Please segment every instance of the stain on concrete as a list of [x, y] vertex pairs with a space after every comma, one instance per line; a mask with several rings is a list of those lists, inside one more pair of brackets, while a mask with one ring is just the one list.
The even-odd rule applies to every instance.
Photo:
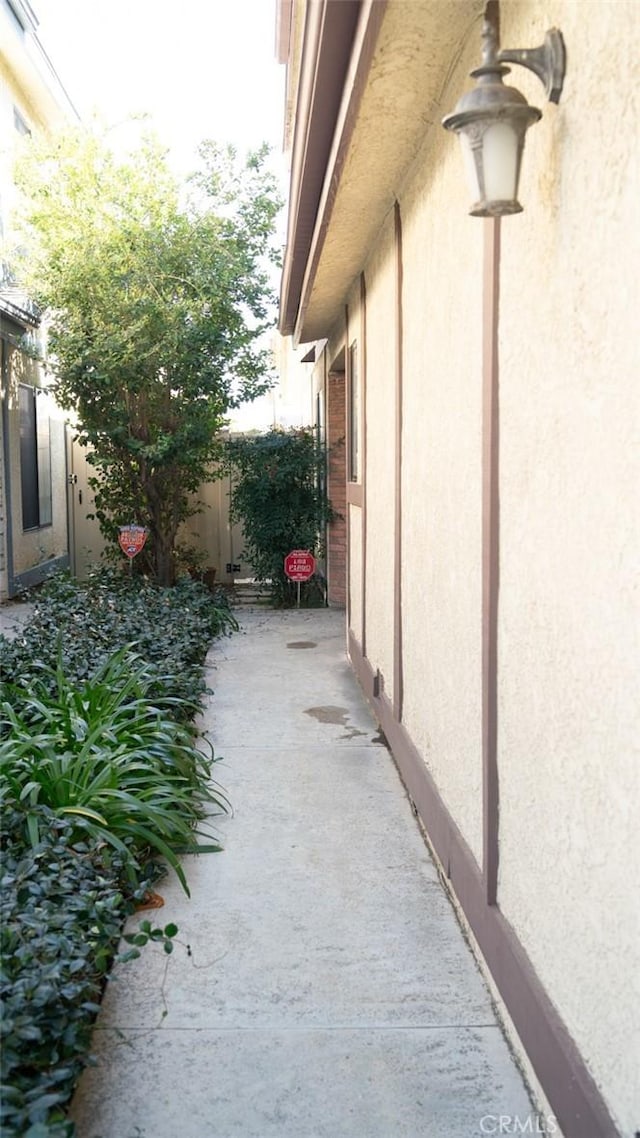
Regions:
[[345, 708], [332, 705], [307, 708], [304, 713], [316, 719], [320, 722], [334, 724], [345, 728], [342, 737], [348, 739], [354, 738], [359, 736], [363, 736], [367, 733], [348, 724], [348, 712]]
[[346, 708], [330, 705], [319, 706], [306, 709], [304, 713], [316, 719], [320, 722], [346, 726], [348, 718], [348, 712]]
[[381, 745], [390, 750], [388, 742], [386, 737], [380, 728], [376, 733], [376, 734], [372, 736], [371, 741], [374, 744]]
[[292, 649], [308, 649], [317, 647], [317, 643], [310, 641], [299, 641], [295, 642], [288, 642], [286, 646]]

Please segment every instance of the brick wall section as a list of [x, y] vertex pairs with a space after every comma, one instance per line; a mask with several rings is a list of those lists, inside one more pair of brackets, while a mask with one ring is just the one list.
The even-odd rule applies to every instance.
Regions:
[[327, 547], [328, 599], [330, 604], [339, 607], [346, 607], [347, 537], [346, 524], [346, 472], [345, 379], [344, 372], [328, 374], [327, 412], [328, 474], [328, 493], [334, 512], [338, 515], [328, 528]]

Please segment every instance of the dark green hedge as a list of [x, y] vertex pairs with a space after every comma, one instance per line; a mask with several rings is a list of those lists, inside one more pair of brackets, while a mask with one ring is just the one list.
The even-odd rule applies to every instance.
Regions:
[[[284, 559], [294, 548], [309, 551], [319, 558], [323, 557], [325, 528], [334, 516], [326, 492], [326, 451], [313, 426], [288, 430], [274, 429], [260, 435], [231, 437], [226, 443], [225, 460], [232, 477], [231, 519], [242, 522], [245, 545], [244, 557], [252, 567], [255, 577], [262, 582], [269, 581], [272, 600], [275, 605], [294, 605], [297, 594], [296, 584], [288, 579], [284, 571]], [[324, 604], [324, 585], [319, 577], [302, 585], [301, 595], [304, 605]]]
[[223, 590], [213, 594], [200, 583], [186, 576], [173, 588], [160, 588], [139, 577], [113, 570], [100, 569], [95, 571], [86, 583], [78, 583], [66, 574], [55, 575], [35, 596], [35, 611], [22, 637], [12, 641], [0, 637], [0, 682], [16, 681], [28, 688], [34, 676], [42, 676], [42, 665], [55, 668], [60, 647], [65, 671], [68, 679], [81, 681], [94, 674], [97, 667], [124, 644], [133, 644], [138, 655], [158, 670], [158, 694], [180, 698], [183, 718], [191, 719], [197, 710], [199, 700], [205, 689], [202, 667], [210, 643], [216, 636], [233, 631], [237, 626]]
[[144, 894], [154, 874], [151, 866], [146, 880], [133, 889], [123, 886], [122, 866], [117, 854], [78, 840], [76, 823], [72, 842], [72, 824], [56, 818], [41, 807], [43, 840], [35, 850], [24, 848], [24, 819], [19, 808], [4, 806], [0, 854], [0, 998], [2, 1042], [2, 1099], [0, 1129], [5, 1138], [66, 1138], [74, 1133], [73, 1125], [65, 1120], [65, 1106], [86, 1060], [94, 1017], [98, 1009], [105, 975], [117, 949], [124, 920]]
[[[94, 834], [81, 818], [63, 819], [39, 802], [20, 801], [12, 779], [3, 782], [3, 827], [0, 845], [0, 1029], [2, 1036], [0, 1130], [4, 1138], [73, 1138], [76, 1129], [66, 1117], [66, 1108], [81, 1070], [90, 1061], [90, 1036], [106, 976], [121, 937], [123, 923], [161, 870], [153, 861], [144, 862], [132, 881], [127, 858]], [[202, 667], [211, 639], [237, 627], [223, 593], [213, 596], [201, 585], [188, 579], [169, 591], [117, 572], [99, 571], [84, 585], [62, 575], [53, 579], [36, 594], [34, 616], [16, 641], [0, 637], [0, 704], [20, 709], [24, 720], [34, 688], [45, 694], [49, 683], [54, 697], [56, 668], [63, 667], [65, 678], [80, 688], [124, 645], [135, 645], [136, 658], [150, 664], [157, 696], [185, 724], [192, 720], [205, 687]], [[145, 922], [131, 943], [141, 946], [150, 939], [163, 941], [168, 952], [175, 929], [154, 930]], [[26, 816], [38, 814], [37, 845], [28, 843]], [[4, 747], [11, 746], [11, 715], [4, 715]]]

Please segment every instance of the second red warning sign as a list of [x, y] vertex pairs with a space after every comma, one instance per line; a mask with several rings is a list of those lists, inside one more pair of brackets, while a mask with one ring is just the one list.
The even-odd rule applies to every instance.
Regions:
[[293, 550], [284, 558], [284, 571], [288, 578], [293, 581], [307, 581], [312, 577], [316, 570], [316, 561], [313, 555], [309, 551], [301, 550]]

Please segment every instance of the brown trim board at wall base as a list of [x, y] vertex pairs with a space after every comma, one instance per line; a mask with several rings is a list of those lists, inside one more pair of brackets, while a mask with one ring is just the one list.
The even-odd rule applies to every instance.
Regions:
[[566, 1138], [618, 1138], [618, 1133], [605, 1104], [576, 1046], [542, 985], [514, 931], [497, 906], [487, 904], [482, 874], [471, 851], [447, 809], [423, 760], [403, 725], [396, 720], [391, 702], [385, 695], [374, 696], [375, 673], [353, 634], [348, 631], [348, 651], [356, 676], [385, 736], [401, 777], [474, 936], [542, 1088]]

